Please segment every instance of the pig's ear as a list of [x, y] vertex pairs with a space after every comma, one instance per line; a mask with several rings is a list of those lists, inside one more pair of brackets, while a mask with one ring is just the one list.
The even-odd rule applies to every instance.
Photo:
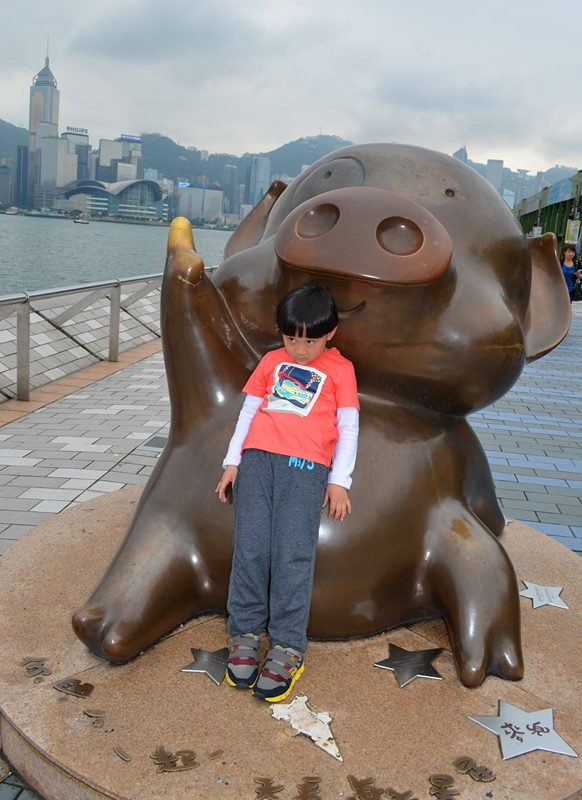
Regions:
[[281, 181], [274, 181], [261, 199], [241, 222], [228, 240], [224, 252], [225, 259], [241, 251], [245, 250], [258, 244], [264, 232], [271, 209], [278, 198], [287, 187], [287, 184]]
[[531, 288], [529, 306], [524, 323], [526, 358], [528, 362], [544, 356], [558, 345], [567, 334], [571, 321], [571, 307], [568, 291], [557, 255], [557, 239], [553, 233], [547, 233], [539, 237], [528, 239], [528, 244], [532, 265]]

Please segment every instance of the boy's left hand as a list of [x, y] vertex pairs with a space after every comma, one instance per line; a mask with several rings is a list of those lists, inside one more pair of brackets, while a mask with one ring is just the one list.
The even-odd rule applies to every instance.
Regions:
[[335, 484], [328, 484], [324, 501], [322, 508], [324, 508], [329, 504], [328, 518], [337, 521], [343, 521], [347, 513], [351, 514], [351, 503], [349, 499], [347, 490], [342, 486]]

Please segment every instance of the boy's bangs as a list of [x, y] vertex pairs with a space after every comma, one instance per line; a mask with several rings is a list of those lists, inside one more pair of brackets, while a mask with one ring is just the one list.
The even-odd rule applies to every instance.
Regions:
[[307, 284], [292, 292], [283, 299], [277, 309], [277, 326], [280, 333], [289, 336], [305, 336], [309, 338], [319, 338], [331, 332], [338, 323], [338, 314], [331, 294], [324, 288], [311, 284]]

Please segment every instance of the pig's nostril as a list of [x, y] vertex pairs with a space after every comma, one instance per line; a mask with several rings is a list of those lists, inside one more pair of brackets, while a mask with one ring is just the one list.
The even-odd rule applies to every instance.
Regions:
[[378, 226], [376, 235], [379, 243], [383, 249], [392, 254], [397, 255], [410, 255], [418, 251], [421, 247], [424, 240], [424, 236], [420, 228], [411, 220], [401, 217], [391, 217], [382, 221]]
[[297, 234], [303, 238], [312, 238], [320, 236], [326, 233], [336, 225], [340, 215], [339, 209], [334, 204], [328, 203], [324, 203], [309, 209], [304, 213], [298, 221], [296, 227]]

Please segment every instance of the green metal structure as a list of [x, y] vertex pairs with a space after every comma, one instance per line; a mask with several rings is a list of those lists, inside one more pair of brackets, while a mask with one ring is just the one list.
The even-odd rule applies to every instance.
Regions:
[[563, 187], [565, 181], [561, 181], [554, 186], [544, 188], [538, 194], [521, 201], [513, 212], [520, 223], [526, 236], [552, 232], [557, 235], [559, 249], [567, 241], [575, 242], [580, 232], [580, 216], [582, 209], [582, 169], [566, 181], [572, 182], [570, 196], [564, 197]]

